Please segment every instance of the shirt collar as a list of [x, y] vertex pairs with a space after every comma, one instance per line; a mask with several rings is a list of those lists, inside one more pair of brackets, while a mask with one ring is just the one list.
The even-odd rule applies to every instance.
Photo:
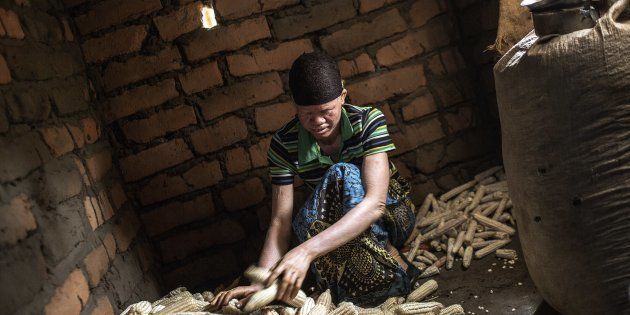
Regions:
[[[298, 164], [304, 164], [313, 160], [318, 159], [321, 163], [332, 164], [332, 162], [329, 157], [322, 155], [320, 148], [312, 134], [311, 134], [300, 124], [298, 124]], [[341, 125], [342, 147], [343, 150], [343, 143], [347, 140], [351, 138], [354, 133], [352, 126], [345, 108], [342, 106], [341, 115]]]

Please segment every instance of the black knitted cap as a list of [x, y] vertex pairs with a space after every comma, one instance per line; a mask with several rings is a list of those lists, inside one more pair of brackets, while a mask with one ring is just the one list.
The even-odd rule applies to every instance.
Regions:
[[289, 73], [289, 83], [294, 102], [298, 105], [317, 105], [326, 103], [340, 96], [343, 90], [341, 77], [337, 64], [332, 58], [325, 54], [320, 52], [313, 52], [303, 54], [294, 61]]

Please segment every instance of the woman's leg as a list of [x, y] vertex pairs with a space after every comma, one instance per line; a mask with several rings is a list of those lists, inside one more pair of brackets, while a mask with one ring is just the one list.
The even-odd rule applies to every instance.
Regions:
[[[336, 301], [347, 300], [366, 305], [379, 302], [390, 296], [403, 295], [408, 293], [411, 287], [409, 276], [397, 261], [388, 252], [385, 248], [387, 241], [387, 232], [382, 221], [381, 219], [358, 237], [354, 239], [335, 250], [315, 260], [311, 268], [322, 286], [330, 288]], [[365, 194], [361, 180], [360, 170], [354, 165], [345, 163], [337, 163], [330, 168], [310, 198], [296, 216], [294, 226], [298, 239], [302, 242], [316, 235], [337, 221], [363, 199]]]

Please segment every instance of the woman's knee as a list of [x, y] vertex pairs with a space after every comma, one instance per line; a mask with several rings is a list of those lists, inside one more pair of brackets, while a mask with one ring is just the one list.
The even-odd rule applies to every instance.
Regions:
[[335, 164], [334, 164], [328, 169], [326, 173], [326, 177], [332, 176], [334, 177], [343, 178], [350, 174], [356, 174], [360, 175], [360, 170], [356, 165], [349, 163], [344, 162], [340, 162]]

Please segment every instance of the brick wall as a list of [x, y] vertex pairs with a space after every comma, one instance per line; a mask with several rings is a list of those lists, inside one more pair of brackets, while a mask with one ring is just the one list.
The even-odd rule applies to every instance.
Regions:
[[[74, 85], [84, 84], [91, 98], [81, 111], [63, 114], [55, 101], [51, 109], [6, 110], [10, 128], [0, 116], [0, 132], [23, 133], [43, 143], [24, 152], [40, 158], [37, 151], [51, 137], [50, 160], [57, 161], [69, 156], [82, 158], [89, 178], [104, 183], [83, 185], [74, 209], [88, 208], [109, 196], [115, 216], [101, 225], [109, 211], [83, 217], [87, 238], [112, 232], [125, 263], [109, 263], [128, 272], [127, 291], [141, 282], [134, 266], [151, 252], [156, 253], [163, 292], [179, 284], [204, 290], [233, 278], [258, 258], [270, 216], [270, 186], [267, 174], [266, 150], [272, 133], [294, 115], [287, 82], [290, 63], [303, 52], [322, 50], [337, 58], [352, 104], [376, 106], [384, 111], [397, 149], [390, 155], [402, 173], [412, 180], [414, 201], [420, 202], [428, 192], [441, 192], [469, 179], [474, 173], [498, 162], [497, 123], [493, 113], [491, 80], [482, 76], [490, 61], [476, 58], [497, 20], [490, 14], [482, 29], [463, 14], [482, 5], [482, 16], [495, 9], [484, 1], [426, 0], [238, 0], [195, 1], [191, 0], [63, 0], [63, 5], [42, 11], [67, 13], [70, 17], [59, 28], [73, 30], [73, 41], [60, 40], [65, 46], [49, 44], [47, 50], [27, 49], [32, 60], [52, 60], [36, 71], [41, 62], [29, 63], [4, 48], [2, 52], [10, 68], [10, 78], [0, 70], [0, 82], [10, 81], [1, 87], [18, 91], [17, 80], [60, 80], [57, 73], [80, 77]], [[57, 126], [63, 121], [91, 116], [101, 135], [96, 142], [79, 147], [76, 139], [71, 145], [61, 142], [66, 128], [71, 138], [90, 127], [90, 123], [44, 132], [24, 131], [37, 126]], [[11, 173], [48, 174], [45, 163], [22, 160], [7, 169]], [[220, 26], [209, 29], [202, 28], [201, 6], [213, 6]], [[121, 287], [108, 286], [108, 298], [115, 308], [130, 295], [119, 297]], [[21, 16], [44, 0], [30, 0], [31, 7], [18, 7], [24, 0], [8, 5]], [[308, 190], [297, 180], [296, 207], [307, 196]], [[138, 234], [133, 242], [117, 240], [115, 235], [128, 236]], [[123, 199], [112, 195], [129, 197], [125, 211], [118, 209]], [[98, 252], [100, 242], [80, 241]], [[80, 264], [85, 281], [92, 281], [87, 267]], [[26, 128], [22, 116], [35, 116]], [[15, 195], [31, 187], [11, 188]], [[143, 246], [146, 234], [152, 247]], [[60, 93], [67, 96], [71, 89], [63, 88]], [[31, 221], [24, 219], [28, 231]]]
[[87, 77], [81, 47], [77, 42], [75, 29], [60, 1], [28, 0], [0, 1], [0, 271], [0, 304], [5, 314], [111, 314], [130, 301], [143, 297], [155, 297], [158, 293], [157, 281], [150, 272], [151, 260], [150, 242], [139, 231], [139, 218], [123, 187], [124, 182], [115, 166], [107, 133], [98, 113], [93, 109], [94, 93], [91, 81]]

